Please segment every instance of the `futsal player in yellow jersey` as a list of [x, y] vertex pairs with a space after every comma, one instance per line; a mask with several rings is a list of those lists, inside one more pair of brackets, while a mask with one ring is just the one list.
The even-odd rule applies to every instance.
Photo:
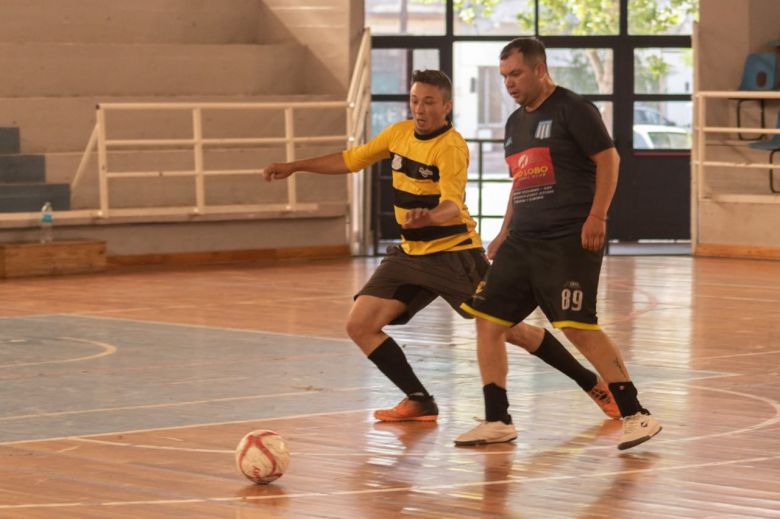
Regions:
[[[366, 144], [341, 152], [293, 162], [270, 164], [262, 170], [266, 180], [283, 179], [298, 171], [326, 174], [343, 174], [358, 171], [375, 162], [388, 158], [392, 159], [395, 219], [401, 228], [401, 246], [393, 248], [356, 296], [346, 324], [346, 332], [368, 357], [406, 396], [393, 408], [378, 410], [373, 414], [379, 421], [436, 421], [439, 409], [433, 397], [419, 380], [399, 345], [382, 330], [387, 324], [403, 324], [440, 295], [462, 316], [469, 317], [460, 307], [474, 292], [485, 276], [489, 263], [465, 203], [465, 194], [469, 157], [467, 145], [459, 133], [453, 129], [447, 118], [452, 108], [451, 82], [444, 73], [434, 70], [414, 72], [410, 94], [410, 106], [413, 119], [396, 123], [386, 128]], [[546, 330], [522, 323], [507, 333], [507, 341], [522, 347], [573, 379], [611, 418], [619, 417], [619, 412], [604, 382], [594, 373], [583, 366]]]

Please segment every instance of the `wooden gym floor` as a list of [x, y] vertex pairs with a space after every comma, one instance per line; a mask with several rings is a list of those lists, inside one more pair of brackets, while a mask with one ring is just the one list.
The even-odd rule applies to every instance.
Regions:
[[[654, 257], [607, 257], [603, 272], [599, 311], [602, 324], [622, 348], [644, 404], [662, 421], [663, 433], [643, 446], [621, 453], [615, 449], [621, 423], [605, 419], [580, 389], [533, 357], [514, 348], [510, 353], [510, 402], [519, 433], [516, 443], [477, 448], [454, 448], [451, 440], [483, 414], [472, 325], [438, 302], [416, 317], [409, 326], [390, 329], [441, 406], [439, 424], [374, 424], [371, 410], [394, 404], [402, 396], [347, 339], [342, 327], [353, 295], [379, 262], [375, 259], [348, 259], [178, 270], [136, 270], [97, 275], [0, 281], [0, 518], [289, 518], [504, 517], [508, 518], [675, 517], [780, 517], [780, 262]], [[293, 454], [287, 474], [269, 486], [252, 486], [234, 468], [233, 449], [244, 433], [256, 429], [273, 429], [286, 438]]]

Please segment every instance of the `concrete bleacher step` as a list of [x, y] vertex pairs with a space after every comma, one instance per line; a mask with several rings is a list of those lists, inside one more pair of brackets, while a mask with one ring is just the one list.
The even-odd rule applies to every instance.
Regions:
[[0, 17], [0, 41], [11, 42], [72, 42], [103, 43], [122, 42], [145, 43], [254, 43], [263, 35], [258, 29], [262, 8], [255, 0], [213, 0], [209, 1], [173, 0], [2, 0], [3, 10], [7, 15]]
[[6, 128], [0, 127], [0, 154], [8, 154], [19, 153], [20, 149], [20, 135], [19, 128], [14, 127]]
[[[331, 95], [291, 95], [221, 96], [133, 97], [90, 96], [86, 97], [58, 97], [0, 98], [0, 126], [17, 126], [22, 127], [21, 148], [30, 153], [84, 151], [95, 122], [95, 108], [98, 102], [277, 102], [304, 101], [333, 101], [342, 100]], [[158, 137], [187, 138], [192, 136], [192, 119], [188, 112], [159, 114], [127, 112], [109, 117], [109, 138], [139, 138]], [[206, 136], [233, 137], [259, 137], [280, 136], [284, 134], [283, 111], [234, 113], [230, 118], [223, 112], [204, 111], [204, 129]], [[298, 135], [317, 135], [345, 130], [345, 109], [296, 110], [294, 121]]]
[[23, 182], [27, 183], [42, 182], [46, 182], [46, 167], [45, 156], [40, 154], [36, 155], [12, 154], [10, 155], [0, 155], [0, 184], [7, 183], [14, 183]]
[[217, 45], [117, 44], [0, 43], [0, 97], [71, 96], [141, 96], [291, 94], [304, 92], [306, 66], [291, 67], [291, 63], [300, 64], [307, 51], [297, 43], [270, 44], [266, 45], [224, 44]]
[[41, 183], [26, 183], [16, 182], [14, 183], [0, 183], [0, 213], [23, 212], [30, 212], [39, 211], [46, 201], [51, 202], [54, 209], [58, 211], [70, 209], [70, 188], [69, 184]]

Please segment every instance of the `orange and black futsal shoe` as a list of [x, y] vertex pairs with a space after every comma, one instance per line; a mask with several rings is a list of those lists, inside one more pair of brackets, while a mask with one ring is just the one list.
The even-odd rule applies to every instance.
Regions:
[[590, 391], [586, 392], [609, 418], [616, 419], [621, 418], [621, 414], [616, 402], [606, 383], [599, 377], [597, 383]]
[[389, 409], [381, 409], [374, 412], [374, 416], [376, 420], [386, 422], [419, 421], [430, 422], [436, 421], [439, 413], [437, 405], [432, 397], [418, 400], [406, 397], [394, 407]]

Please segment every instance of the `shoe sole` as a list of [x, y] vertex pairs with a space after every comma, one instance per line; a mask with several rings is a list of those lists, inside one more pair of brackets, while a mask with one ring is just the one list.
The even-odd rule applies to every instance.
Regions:
[[489, 444], [496, 443], [501, 443], [510, 442], [516, 439], [518, 435], [514, 435], [500, 439], [492, 440], [480, 439], [476, 440], [462, 441], [454, 440], [455, 446], [476, 446]]
[[658, 430], [653, 433], [654, 434], [647, 435], [632, 441], [621, 443], [617, 446], [619, 450], [626, 450], [639, 445], [649, 440], [661, 432], [662, 428], [663, 427], [659, 426]]
[[434, 415], [429, 415], [416, 417], [398, 418], [388, 418], [390, 417], [381, 418], [375, 415], [374, 417], [377, 421], [384, 422], [433, 422], [437, 421], [438, 416]]

